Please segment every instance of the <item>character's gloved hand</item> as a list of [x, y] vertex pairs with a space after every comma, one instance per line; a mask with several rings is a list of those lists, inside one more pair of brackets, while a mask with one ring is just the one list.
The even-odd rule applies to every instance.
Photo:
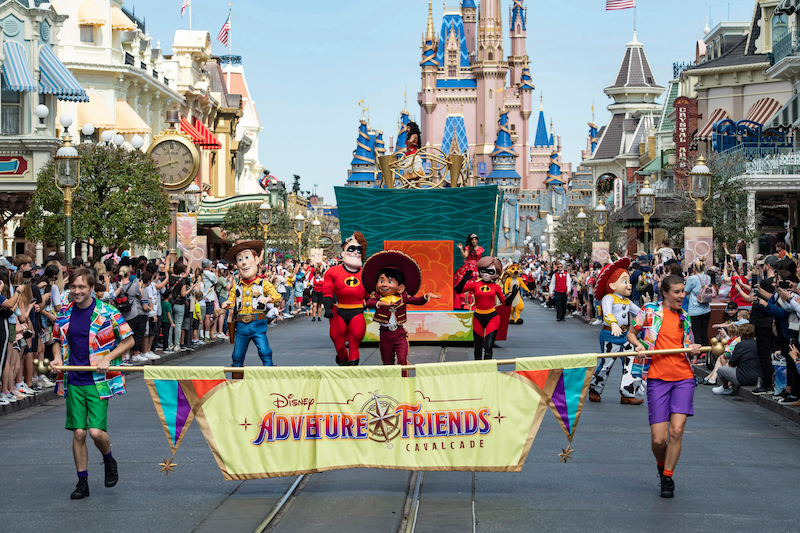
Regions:
[[506, 306], [510, 306], [519, 292], [519, 286], [514, 286], [511, 291], [506, 297], [504, 302]]

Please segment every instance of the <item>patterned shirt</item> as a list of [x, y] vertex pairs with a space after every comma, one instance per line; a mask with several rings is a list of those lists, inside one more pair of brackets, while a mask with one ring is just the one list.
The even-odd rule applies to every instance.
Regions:
[[269, 297], [275, 302], [279, 301], [282, 297], [277, 292], [272, 284], [263, 277], [258, 277], [248, 283], [246, 280], [238, 280], [229, 293], [228, 300], [237, 311], [238, 313], [243, 315], [264, 312], [267, 308], [267, 304], [259, 304], [257, 300], [263, 295]]
[[[95, 307], [90, 320], [89, 337], [89, 355], [90, 365], [96, 365], [99, 360], [106, 356], [118, 346], [120, 342], [133, 334], [130, 327], [116, 308], [108, 304], [95, 300]], [[61, 344], [64, 364], [69, 366], [70, 350], [68, 339], [70, 320], [74, 305], [73, 301], [61, 308], [57, 316], [53, 329], [53, 339]], [[125, 381], [121, 372], [110, 372], [104, 373], [93, 372], [93, 380], [101, 399], [106, 399], [116, 395], [125, 393]], [[67, 395], [68, 373], [65, 373], [63, 387], [59, 389], [59, 395]], [[111, 362], [112, 367], [119, 365], [120, 357]]]
[[[663, 322], [664, 313], [663, 302], [656, 303], [647, 303], [633, 319], [632, 326], [647, 350], [651, 350], [655, 349], [655, 343]], [[680, 313], [683, 329], [683, 346], [687, 347], [695, 342], [692, 334], [690, 317], [681, 310]], [[644, 367], [648, 370], [652, 361], [652, 357], [647, 356]], [[685, 357], [689, 360], [688, 353]], [[644, 371], [646, 376], [647, 370]]]

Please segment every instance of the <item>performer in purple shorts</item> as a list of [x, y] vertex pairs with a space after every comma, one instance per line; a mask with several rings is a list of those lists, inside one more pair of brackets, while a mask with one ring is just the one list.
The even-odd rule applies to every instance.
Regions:
[[[682, 437], [687, 417], [693, 415], [693, 396], [696, 383], [690, 361], [686, 354], [658, 354], [645, 362], [647, 382], [647, 400], [651, 437], [651, 447], [656, 459], [661, 482], [661, 497], [670, 498], [674, 495], [673, 472], [681, 453]], [[638, 351], [683, 348], [690, 348], [692, 355], [698, 355], [701, 346], [694, 343], [690, 319], [683, 311], [682, 304], [685, 293], [683, 278], [671, 274], [661, 282], [662, 302], [646, 304], [633, 321], [633, 326], [628, 332], [628, 340]], [[643, 332], [642, 341], [637, 337]]]

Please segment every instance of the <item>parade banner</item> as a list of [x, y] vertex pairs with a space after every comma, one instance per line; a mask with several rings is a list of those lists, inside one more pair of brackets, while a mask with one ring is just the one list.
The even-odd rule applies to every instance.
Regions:
[[[196, 419], [225, 479], [236, 480], [276, 477], [358, 467], [411, 470], [520, 472], [546, 411], [551, 410], [571, 442], [597, 361], [595, 353], [574, 355], [517, 359], [516, 372], [498, 373], [496, 361], [482, 361], [415, 365], [415, 377], [402, 377], [400, 366], [318, 367], [248, 367], [243, 380], [226, 380], [222, 367], [145, 367], [144, 376], [174, 457], [192, 421]], [[165, 464], [175, 467], [171, 457]]]

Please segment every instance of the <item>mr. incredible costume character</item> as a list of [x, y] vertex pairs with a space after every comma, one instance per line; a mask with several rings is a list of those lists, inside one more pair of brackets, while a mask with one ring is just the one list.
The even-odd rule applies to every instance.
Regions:
[[[603, 326], [600, 336], [601, 353], [612, 353], [635, 350], [627, 339], [627, 331], [630, 325], [630, 314], [637, 315], [641, 309], [629, 299], [632, 292], [632, 287], [628, 270], [630, 266], [630, 259], [626, 257], [605, 266], [600, 272], [595, 287], [595, 298], [601, 300]], [[632, 373], [634, 357], [625, 357], [623, 363], [622, 376], [619, 389], [622, 404], [638, 405], [644, 402], [642, 398], [646, 393], [645, 384], [641, 376], [635, 377]], [[600, 402], [603, 389], [617, 358], [601, 358], [591, 382], [589, 392], [590, 401]]]
[[478, 261], [477, 265], [479, 280], [470, 281], [473, 275], [471, 270], [467, 271], [462, 279], [454, 289], [456, 293], [469, 292], [473, 293], [475, 298], [475, 306], [473, 318], [474, 360], [492, 359], [493, 349], [500, 323], [499, 315], [496, 309], [496, 303], [498, 299], [506, 305], [510, 305], [518, 293], [519, 286], [512, 288], [512, 292], [506, 297], [496, 280], [502, 275], [502, 263], [498, 258], [490, 257], [484, 257]]
[[[263, 247], [263, 241], [237, 241], [226, 255], [226, 261], [230, 264], [235, 264], [239, 274], [237, 282], [230, 291], [228, 299], [222, 305], [223, 309], [233, 308], [235, 312], [230, 315], [231, 330], [236, 332], [229, 337], [234, 344], [232, 359], [232, 367], [243, 367], [246, 352], [251, 340], [255, 343], [263, 366], [273, 366], [272, 352], [267, 339], [268, 320], [266, 315], [268, 304], [280, 300], [280, 294], [275, 290], [274, 286], [263, 277], [258, 275], [259, 257]], [[234, 378], [241, 378], [241, 373], [234, 373]]]
[[326, 270], [322, 290], [323, 294], [324, 316], [330, 320], [330, 335], [336, 351], [336, 363], [341, 366], [357, 366], [360, 361], [359, 348], [366, 332], [366, 325], [364, 317], [364, 301], [368, 295], [362, 282], [362, 257], [366, 254], [367, 242], [362, 233], [357, 231], [343, 242], [342, 263]]

